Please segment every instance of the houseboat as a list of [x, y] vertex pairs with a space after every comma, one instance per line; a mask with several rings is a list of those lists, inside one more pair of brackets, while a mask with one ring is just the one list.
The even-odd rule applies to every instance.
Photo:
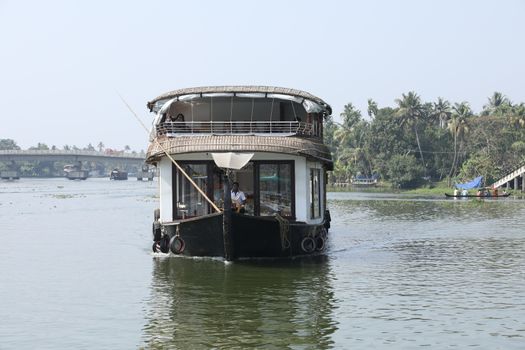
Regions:
[[125, 171], [120, 170], [116, 168], [112, 170], [110, 174], [110, 180], [128, 180], [128, 173]]
[[6, 170], [0, 172], [0, 178], [6, 180], [19, 180], [20, 178], [18, 171], [12, 170]]
[[365, 187], [363, 188], [369, 187], [373, 187], [377, 186], [378, 182], [378, 176], [374, 174], [370, 177], [359, 175], [352, 177], [351, 182], [352, 187]]
[[150, 169], [148, 164], [144, 164], [141, 169], [141, 170], [137, 172], [137, 176], [136, 176], [138, 181], [153, 181], [153, 180], [155, 173], [151, 170]]
[[334, 169], [330, 151], [323, 142], [323, 121], [331, 112], [331, 107], [321, 99], [307, 92], [286, 88], [262, 86], [218, 86], [181, 89], [166, 93], [150, 101], [147, 105], [154, 118], [146, 162], [156, 166], [159, 173], [160, 208], [155, 210], [153, 228], [153, 251], [188, 256], [222, 257], [226, 260], [249, 258], [288, 257], [318, 254], [325, 250], [330, 217], [326, 204], [327, 171]]
[[83, 170], [81, 169], [82, 165], [80, 161], [76, 164], [71, 164], [65, 165], [63, 169], [64, 171], [64, 175], [67, 179], [72, 180], [85, 180], [87, 179], [89, 175], [89, 171], [87, 170]]

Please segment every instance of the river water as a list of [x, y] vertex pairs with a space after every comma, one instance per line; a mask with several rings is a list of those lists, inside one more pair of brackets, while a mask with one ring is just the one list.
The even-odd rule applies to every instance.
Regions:
[[257, 348], [280, 349], [412, 349], [427, 348], [524, 349], [525, 342], [525, 201], [511, 198], [492, 200], [454, 200], [410, 197], [401, 195], [358, 193], [330, 193], [328, 197], [333, 220], [327, 254], [312, 259], [225, 263], [215, 260], [156, 256], [150, 253], [152, 212], [157, 205], [157, 184], [131, 180], [118, 182], [101, 179], [70, 181], [63, 179], [22, 179], [16, 182], [0, 182], [0, 349], [204, 349]]

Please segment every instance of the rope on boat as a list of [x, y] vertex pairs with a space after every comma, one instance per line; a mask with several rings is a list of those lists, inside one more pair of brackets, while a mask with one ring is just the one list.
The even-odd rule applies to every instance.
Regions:
[[290, 241], [289, 237], [290, 233], [289, 225], [289, 221], [278, 214], [275, 214], [275, 218], [276, 220], [279, 224], [279, 228], [281, 240], [281, 244], [282, 250], [284, 250], [290, 248]]
[[[160, 143], [155, 136], [153, 140], [162, 151], [171, 161], [177, 168], [204, 198], [217, 212], [222, 212], [209, 197], [205, 193], [193, 180], [173, 158], [168, 152]], [[149, 130], [138, 116], [124, 99], [121, 95], [117, 92], [119, 96], [123, 102], [145, 130], [149, 135]]]

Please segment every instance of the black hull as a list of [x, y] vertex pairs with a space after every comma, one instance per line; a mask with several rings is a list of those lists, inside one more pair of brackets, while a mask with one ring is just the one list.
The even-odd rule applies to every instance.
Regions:
[[[258, 217], [236, 214], [232, 214], [232, 228], [233, 252], [234, 259], [255, 258], [285, 258], [308, 255], [315, 255], [324, 250], [326, 246], [327, 230], [324, 224], [311, 225], [299, 222], [289, 222], [271, 217]], [[169, 251], [178, 255], [208, 257], [224, 257], [223, 223], [222, 212], [192, 219], [184, 220], [177, 224], [157, 225], [156, 244], [157, 249], [162, 249], [165, 253]], [[165, 236], [161, 238], [160, 232], [162, 225]]]
[[110, 180], [128, 180], [128, 174], [126, 173], [120, 173], [116, 174], [112, 173], [110, 176]]
[[0, 178], [3, 180], [8, 180], [10, 181], [15, 180], [19, 180], [20, 178], [20, 176], [18, 172], [16, 171], [6, 170], [8, 171], [1, 171], [0, 174]]
[[492, 198], [507, 197], [511, 195], [509, 193], [495, 196], [488, 196], [480, 195], [482, 196], [474, 195], [456, 195], [445, 193], [445, 196], [451, 198]]

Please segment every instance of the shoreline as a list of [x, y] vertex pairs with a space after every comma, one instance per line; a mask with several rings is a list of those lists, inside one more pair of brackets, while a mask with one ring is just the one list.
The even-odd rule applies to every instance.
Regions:
[[[382, 193], [408, 194], [411, 195], [424, 195], [436, 197], [444, 197], [446, 193], [453, 193], [454, 188], [448, 187], [439, 184], [431, 188], [427, 186], [429, 185], [411, 189], [396, 189], [386, 185], [382, 185], [375, 187], [365, 188], [367, 187], [354, 187], [350, 186], [346, 187], [336, 187], [327, 185], [327, 192], [359, 192]], [[525, 194], [519, 190], [514, 190], [510, 189], [506, 191], [515, 196], [524, 196]], [[472, 194], [476, 192], [472, 190], [468, 192]], [[502, 190], [504, 188], [499, 188]]]

